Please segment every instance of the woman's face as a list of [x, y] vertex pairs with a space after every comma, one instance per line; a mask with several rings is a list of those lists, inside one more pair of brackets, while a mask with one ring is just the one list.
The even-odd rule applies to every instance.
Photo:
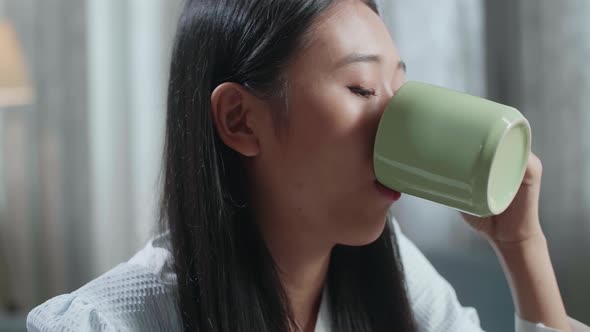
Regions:
[[289, 64], [286, 72], [288, 109], [284, 126], [279, 132], [270, 126], [260, 137], [260, 153], [254, 161], [255, 176], [264, 209], [276, 209], [283, 217], [272, 221], [277, 226], [296, 229], [298, 233], [325, 239], [335, 244], [360, 245], [374, 241], [383, 230], [388, 209], [394, 201], [381, 192], [376, 185], [372, 158], [374, 139], [380, 118], [388, 101], [405, 80], [405, 73], [398, 52], [382, 19], [361, 1], [342, 1], [329, 10], [308, 34], [309, 44], [298, 52]]

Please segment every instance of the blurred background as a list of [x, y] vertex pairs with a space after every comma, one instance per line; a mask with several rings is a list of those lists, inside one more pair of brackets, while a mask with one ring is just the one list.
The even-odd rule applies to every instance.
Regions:
[[[53, 296], [72, 291], [134, 254], [154, 232], [165, 110], [166, 81], [171, 43], [182, 0], [0, 0], [0, 331], [23, 330], [26, 311]], [[442, 0], [381, 0], [382, 13], [408, 66], [408, 78], [434, 83], [515, 106], [525, 114], [533, 127], [533, 149], [543, 161], [544, 169], [541, 216], [568, 314], [590, 324], [590, 94], [590, 0]], [[393, 210], [405, 232], [455, 287], [462, 303], [478, 308], [483, 327], [489, 331], [513, 331], [513, 309], [507, 282], [490, 247], [466, 226], [455, 211], [406, 195]]]

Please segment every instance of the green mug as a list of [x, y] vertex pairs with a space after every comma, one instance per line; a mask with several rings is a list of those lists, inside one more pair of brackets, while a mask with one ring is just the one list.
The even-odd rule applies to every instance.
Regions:
[[483, 217], [502, 213], [512, 202], [524, 177], [531, 146], [531, 131], [529, 123], [519, 111], [514, 108], [480, 98], [433, 85], [417, 82], [406, 82], [396, 93], [389, 103], [380, 121], [374, 145], [374, 169], [377, 181], [387, 188], [438, 203], [472, 215]]

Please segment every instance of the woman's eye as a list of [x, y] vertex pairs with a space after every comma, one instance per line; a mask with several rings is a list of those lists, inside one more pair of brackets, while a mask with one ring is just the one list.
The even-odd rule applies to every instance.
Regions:
[[351, 92], [361, 97], [365, 98], [369, 98], [373, 96], [376, 96], [376, 93], [374, 89], [367, 89], [360, 86], [350, 86], [348, 87]]

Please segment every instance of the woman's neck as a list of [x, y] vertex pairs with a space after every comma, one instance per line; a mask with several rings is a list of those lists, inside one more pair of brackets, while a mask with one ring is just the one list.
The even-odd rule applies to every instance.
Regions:
[[306, 263], [302, 262], [297, 265], [288, 265], [281, 262], [280, 274], [281, 280], [292, 309], [295, 321], [298, 326], [296, 331], [307, 332], [312, 332], [314, 331], [321, 303], [321, 299], [329, 263], [329, 253], [324, 257], [317, 257], [317, 259]]
[[[325, 243], [321, 243], [322, 239], [315, 239], [314, 234], [305, 234], [302, 230], [284, 229], [274, 218], [274, 222], [267, 222], [261, 221], [261, 230], [267, 246], [275, 262], [284, 289], [290, 303], [295, 322], [298, 326], [293, 329], [298, 332], [313, 332], [317, 318], [321, 301], [321, 297], [329, 267], [331, 250], [333, 246]], [[294, 223], [283, 223], [292, 225]]]

